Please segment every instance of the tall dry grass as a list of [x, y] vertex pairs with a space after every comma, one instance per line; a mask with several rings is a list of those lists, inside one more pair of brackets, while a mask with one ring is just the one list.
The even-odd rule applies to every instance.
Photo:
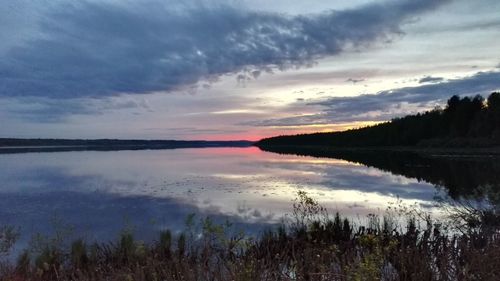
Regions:
[[[27, 251], [20, 255], [16, 264], [2, 264], [0, 280], [203, 280], [500, 280], [500, 235], [498, 227], [471, 227], [469, 232], [445, 232], [442, 225], [428, 221], [422, 228], [414, 216], [410, 216], [404, 228], [395, 219], [372, 216], [366, 226], [355, 227], [350, 220], [341, 217], [338, 213], [332, 216], [313, 199], [303, 192], [299, 192], [291, 219], [277, 228], [263, 232], [259, 237], [252, 237], [232, 231], [231, 224], [217, 224], [208, 218], [200, 221], [201, 232], [197, 232], [190, 228], [185, 232], [174, 235], [168, 230], [161, 232], [156, 242], [148, 244], [135, 240], [131, 232], [125, 231], [115, 243], [89, 244], [82, 240], [74, 241], [67, 250], [56, 243], [46, 243], [34, 254]], [[190, 216], [188, 225], [192, 225], [194, 220]], [[16, 238], [12, 231], [8, 239]], [[5, 249], [12, 244], [5, 244]]]

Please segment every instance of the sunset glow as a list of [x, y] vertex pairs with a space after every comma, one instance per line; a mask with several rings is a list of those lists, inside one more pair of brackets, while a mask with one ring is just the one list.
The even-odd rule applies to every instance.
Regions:
[[[0, 64], [0, 118], [2, 122], [1, 137], [100, 138], [157, 139], [257, 140], [277, 135], [338, 131], [372, 125], [401, 116], [443, 106], [450, 95], [486, 95], [500, 88], [500, 75], [498, 51], [500, 32], [498, 28], [500, 1], [482, 0], [477, 5], [465, 0], [426, 1], [373, 1], [369, 0], [341, 1], [313, 1], [306, 6], [299, 1], [275, 1], [257, 6], [255, 1], [201, 1], [198, 6], [176, 1], [151, 1], [150, 5], [139, 5], [133, 1], [94, 0], [71, 5], [67, 0], [59, 0], [53, 5], [21, 1], [6, 5], [1, 29]], [[343, 22], [344, 15], [358, 15], [347, 20]], [[269, 33], [263, 33], [262, 26], [269, 26]]]

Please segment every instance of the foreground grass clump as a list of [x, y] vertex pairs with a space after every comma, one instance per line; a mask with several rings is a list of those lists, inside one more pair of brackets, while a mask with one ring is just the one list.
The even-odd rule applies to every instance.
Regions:
[[422, 229], [412, 216], [403, 230], [392, 220], [372, 216], [366, 227], [354, 227], [352, 223], [338, 214], [332, 217], [318, 203], [300, 191], [291, 219], [275, 229], [266, 231], [256, 238], [248, 237], [241, 233], [235, 233], [230, 224], [217, 224], [208, 219], [202, 220], [197, 231], [193, 223], [193, 217], [188, 218], [187, 228], [185, 232], [175, 235], [168, 231], [161, 232], [157, 242], [148, 245], [136, 240], [130, 232], [124, 232], [116, 243], [87, 245], [84, 240], [77, 240], [66, 250], [54, 244], [48, 244], [35, 255], [26, 252], [20, 256], [17, 265], [3, 265], [0, 280], [497, 280], [500, 275], [500, 235], [497, 228], [475, 228], [465, 232], [448, 235], [437, 224], [429, 223]]

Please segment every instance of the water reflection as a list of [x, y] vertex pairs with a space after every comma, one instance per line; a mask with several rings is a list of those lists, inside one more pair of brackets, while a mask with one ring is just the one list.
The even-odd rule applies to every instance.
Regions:
[[497, 155], [443, 155], [390, 151], [383, 152], [369, 151], [355, 151], [351, 150], [341, 151], [324, 151], [311, 148], [302, 149], [290, 148], [273, 148], [269, 151], [282, 154], [289, 154], [320, 157], [330, 157], [353, 162], [406, 177], [416, 179], [420, 182], [426, 182], [445, 189], [447, 194], [454, 199], [473, 199], [477, 200], [487, 197], [495, 202], [500, 192], [500, 157]]
[[[498, 165], [479, 161], [476, 166], [468, 162], [453, 162], [443, 159], [434, 164], [434, 160], [378, 156], [348, 155], [334, 159], [275, 154], [251, 148], [218, 148], [142, 151], [120, 151], [104, 152], [94, 151], [12, 154], [0, 155], [0, 224], [19, 225], [23, 234], [21, 245], [28, 242], [31, 233], [51, 231], [50, 221], [55, 216], [73, 225], [78, 236], [85, 236], [89, 239], [105, 241], [114, 238], [126, 224], [134, 225], [137, 236], [142, 239], [150, 239], [156, 236], [159, 230], [167, 227], [176, 231], [183, 229], [186, 216], [191, 213], [213, 216], [217, 220], [229, 219], [248, 231], [257, 231], [266, 224], [278, 222], [282, 216], [290, 211], [292, 200], [299, 189], [305, 190], [330, 209], [339, 211], [348, 216], [364, 216], [369, 213], [383, 211], [389, 202], [394, 202], [397, 196], [407, 203], [417, 203], [429, 211], [436, 211], [434, 196], [449, 193], [455, 196], [472, 196], [464, 181], [466, 177], [471, 177], [467, 183], [496, 185], [498, 181]], [[434, 188], [435, 184], [450, 185], [447, 190]], [[454, 175], [458, 168], [460, 179], [447, 177]]]

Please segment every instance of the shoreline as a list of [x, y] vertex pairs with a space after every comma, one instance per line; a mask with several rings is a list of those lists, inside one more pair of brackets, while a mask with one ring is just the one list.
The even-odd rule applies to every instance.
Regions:
[[[462, 147], [453, 147], [449, 148], [445, 147], [421, 147], [403, 146], [391, 147], [387, 146], [361, 147], [338, 147], [315, 145], [262, 145], [256, 144], [261, 150], [278, 153], [280, 152], [285, 153], [307, 154], [307, 152], [315, 153], [351, 153], [355, 152], [364, 153], [412, 153], [430, 157], [500, 157], [500, 146], [496, 147], [472, 147], [468, 148]], [[328, 157], [328, 155], [323, 156]]]
[[109, 151], [132, 150], [151, 150], [170, 149], [193, 148], [236, 147], [249, 147], [255, 144], [253, 142], [241, 140], [233, 141], [216, 141], [196, 140], [192, 141], [186, 140], [131, 140], [109, 139], [16, 139], [0, 138], [0, 154], [28, 153], [33, 152], [54, 152], [77, 151]]
[[188, 142], [182, 142], [159, 144], [120, 144], [98, 145], [40, 145], [8, 146], [0, 146], [0, 154], [15, 154], [19, 153], [46, 152], [59, 152], [82, 151], [113, 151], [136, 150], [159, 150], [178, 149], [201, 148], [214, 148], [233, 147], [238, 148], [251, 147], [254, 143], [246, 142], [192, 142], [186, 141]]

